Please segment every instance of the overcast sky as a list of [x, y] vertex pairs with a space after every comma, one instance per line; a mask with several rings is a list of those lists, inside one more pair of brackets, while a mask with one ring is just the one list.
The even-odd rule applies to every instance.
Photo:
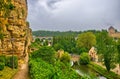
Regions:
[[108, 27], [113, 26], [117, 29], [120, 30], [120, 0], [28, 0], [28, 16], [27, 20], [30, 22], [30, 26], [32, 29], [33, 30], [41, 30], [64, 31], [72, 30], [75, 31], [79, 31], [95, 29], [108, 29]]

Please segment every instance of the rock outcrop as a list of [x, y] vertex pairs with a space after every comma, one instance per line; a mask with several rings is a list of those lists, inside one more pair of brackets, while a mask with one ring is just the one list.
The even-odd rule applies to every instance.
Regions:
[[[5, 3], [7, 3], [7, 1], [11, 1], [8, 3], [11, 4], [7, 6], [9, 6], [8, 9], [12, 9], [13, 10], [11, 10], [7, 11], [9, 12], [8, 14], [10, 15], [6, 16], [5, 13], [6, 10], [1, 10], [0, 13], [0, 25], [1, 29], [0, 30], [3, 35], [4, 35], [2, 39], [0, 39], [0, 54], [10, 55], [12, 54], [17, 55], [20, 59], [20, 57], [24, 57], [28, 51], [30, 44], [32, 40], [32, 36], [31, 32], [32, 34], [30, 27], [29, 29], [29, 24], [26, 20], [27, 16], [27, 1], [25, 0], [4, 0]], [[11, 8], [15, 8], [13, 9]]]

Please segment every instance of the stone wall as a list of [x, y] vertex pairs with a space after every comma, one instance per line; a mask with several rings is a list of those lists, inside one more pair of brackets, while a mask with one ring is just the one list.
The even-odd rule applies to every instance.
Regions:
[[[11, 54], [18, 55], [20, 57], [24, 57], [28, 51], [29, 46], [32, 40], [31, 28], [30, 30], [28, 22], [26, 22], [27, 14], [27, 1], [25, 0], [11, 0], [11, 2], [14, 6], [14, 9], [9, 11], [9, 16], [5, 17], [4, 18], [5, 14], [4, 16], [4, 10], [0, 12], [0, 24], [2, 31], [1, 29], [1, 34], [2, 32], [4, 36], [3, 39], [0, 39], [0, 54], [11, 55]], [[5, 1], [7, 0], [3, 0]]]

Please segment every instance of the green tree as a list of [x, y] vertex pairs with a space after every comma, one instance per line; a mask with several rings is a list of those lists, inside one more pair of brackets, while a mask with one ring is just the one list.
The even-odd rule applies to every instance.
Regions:
[[119, 68], [120, 70], [120, 38], [117, 43], [117, 45], [118, 57]]
[[41, 46], [41, 42], [39, 38], [36, 38], [34, 42], [31, 43], [30, 47], [33, 49], [39, 49]]
[[91, 32], [87, 32], [85, 33], [79, 34], [78, 36], [77, 43], [77, 47], [82, 48], [80, 47], [85, 48], [88, 50], [93, 46], [96, 45], [96, 39], [95, 35]]
[[59, 43], [58, 43], [54, 45], [54, 49], [57, 51], [64, 48], [63, 45], [62, 45]]
[[99, 39], [98, 42], [100, 43], [97, 43], [98, 52], [103, 55], [104, 63], [106, 67], [107, 71], [110, 71], [111, 68], [115, 67], [116, 57], [116, 51], [115, 40], [114, 42], [113, 38], [109, 37], [107, 33], [106, 32], [103, 32], [99, 33], [98, 37], [99, 35]]
[[[74, 53], [73, 52], [72, 48], [75, 47], [76, 43], [75, 41], [75, 37], [71, 36], [57, 36], [56, 38], [55, 36], [53, 40], [54, 48], [58, 50], [58, 49], [64, 49], [62, 50], [66, 51], [70, 53]], [[62, 48], [60, 48], [60, 47], [61, 47]]]
[[51, 47], [47, 46], [44, 46], [40, 47], [36, 52], [35, 50], [32, 54], [32, 58], [40, 58], [45, 61], [51, 63], [53, 63], [55, 60], [55, 50]]
[[70, 63], [70, 61], [71, 57], [70, 57], [69, 53], [65, 52], [60, 59], [61, 62], [66, 63]]
[[89, 64], [90, 60], [89, 54], [84, 52], [84, 54], [83, 52], [80, 56], [80, 62], [79, 60], [80, 64], [85, 65]]

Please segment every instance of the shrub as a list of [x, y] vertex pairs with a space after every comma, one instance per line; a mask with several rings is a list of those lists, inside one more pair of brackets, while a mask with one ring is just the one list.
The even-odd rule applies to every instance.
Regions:
[[30, 69], [30, 73], [31, 79], [79, 79], [80, 76], [71, 68], [63, 63], [59, 61], [58, 61], [53, 65], [46, 62], [39, 58], [35, 59], [31, 59], [29, 63]]
[[30, 75], [32, 79], [52, 79], [51, 76], [52, 78], [53, 70], [53, 66], [50, 64], [49, 64], [42, 60], [37, 58], [36, 60], [32, 60], [29, 62], [30, 70]]
[[1, 62], [5, 64], [5, 59], [7, 58], [3, 55], [0, 55], [0, 62]]
[[3, 70], [5, 65], [5, 63], [1, 62], [0, 63], [0, 70]]
[[[6, 66], [13, 68], [13, 62], [14, 64], [14, 68], [17, 68], [18, 66], [18, 57], [16, 56], [8, 56], [6, 59]], [[13, 60], [14, 58], [14, 62]]]
[[0, 57], [0, 70], [3, 70], [5, 65], [5, 57], [6, 56], [2, 55]]
[[80, 64], [85, 65], [89, 64], [90, 60], [90, 58], [88, 54], [89, 53], [82, 53], [80, 56]]
[[46, 46], [41, 47], [39, 50], [33, 52], [32, 54], [32, 58], [40, 58], [45, 61], [49, 63], [54, 63], [55, 59], [55, 51], [52, 47]]
[[61, 62], [65, 63], [69, 63], [70, 61], [70, 55], [66, 52], [65, 52], [60, 59]]

